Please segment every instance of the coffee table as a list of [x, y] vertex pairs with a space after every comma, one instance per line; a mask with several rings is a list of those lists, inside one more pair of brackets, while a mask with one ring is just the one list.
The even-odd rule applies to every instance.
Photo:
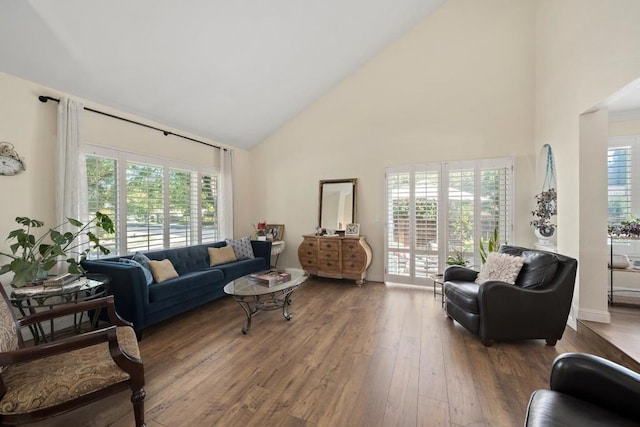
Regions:
[[250, 328], [253, 315], [264, 310], [269, 310], [282, 309], [283, 317], [287, 320], [291, 320], [291, 316], [286, 309], [291, 302], [291, 294], [303, 283], [307, 280], [308, 276], [302, 269], [286, 268], [284, 271], [288, 272], [291, 276], [290, 280], [277, 285], [268, 286], [251, 280], [248, 276], [244, 276], [229, 283], [224, 287], [224, 292], [234, 298], [244, 310], [247, 317], [247, 322], [246, 326], [242, 327], [242, 333], [246, 335]]

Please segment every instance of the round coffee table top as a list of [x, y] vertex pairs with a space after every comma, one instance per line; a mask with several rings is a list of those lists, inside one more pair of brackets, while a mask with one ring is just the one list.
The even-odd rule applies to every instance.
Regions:
[[263, 295], [286, 290], [298, 286], [307, 280], [308, 276], [302, 269], [292, 268], [286, 268], [284, 269], [278, 269], [278, 271], [284, 271], [290, 274], [291, 278], [289, 281], [270, 286], [251, 280], [248, 275], [232, 281], [225, 285], [224, 290], [225, 293], [233, 296], [252, 296]]

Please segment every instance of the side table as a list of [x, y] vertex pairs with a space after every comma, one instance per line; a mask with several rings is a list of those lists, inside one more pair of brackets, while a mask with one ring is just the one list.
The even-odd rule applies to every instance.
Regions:
[[[75, 280], [58, 286], [39, 286], [14, 289], [11, 293], [10, 298], [12, 305], [18, 309], [22, 316], [35, 313], [44, 309], [50, 309], [59, 305], [90, 300], [107, 295], [110, 278], [102, 274], [89, 274], [85, 277], [79, 277]], [[55, 339], [54, 321], [50, 319], [49, 327], [50, 331], [47, 335], [42, 324], [38, 323], [29, 327], [36, 345], [42, 342], [49, 342]], [[74, 331], [79, 332], [84, 313], [73, 315], [73, 323]], [[100, 310], [87, 315], [91, 323], [92, 330], [96, 328]]]
[[271, 251], [271, 255], [272, 257], [276, 256], [275, 261], [272, 266], [272, 268], [276, 268], [279, 256], [279, 254], [283, 252], [286, 246], [285, 241], [281, 240], [277, 240], [279, 241], [273, 241], [272, 244]]
[[[428, 276], [429, 279], [432, 280], [433, 284], [433, 290], [434, 298], [435, 298], [437, 294], [441, 295], [441, 303], [443, 307], [444, 305], [444, 291], [443, 287], [444, 281], [444, 275], [442, 274], [433, 274]], [[441, 292], [437, 292], [437, 287], [439, 287], [440, 291]]]

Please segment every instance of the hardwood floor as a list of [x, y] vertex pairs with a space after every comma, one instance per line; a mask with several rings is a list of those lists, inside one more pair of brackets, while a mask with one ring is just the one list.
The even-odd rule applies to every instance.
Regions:
[[[146, 372], [146, 419], [148, 427], [202, 426], [522, 426], [529, 396], [536, 388], [547, 388], [551, 362], [560, 353], [572, 351], [599, 353], [598, 349], [569, 328], [555, 347], [546, 347], [543, 340], [496, 344], [485, 348], [477, 338], [446, 317], [441, 307], [440, 296], [434, 297], [431, 287], [406, 287], [370, 282], [359, 288], [347, 282], [313, 278], [293, 293], [292, 321], [285, 321], [279, 311], [259, 313], [254, 319], [251, 331], [245, 336], [239, 331], [246, 321], [239, 305], [229, 297], [218, 300], [147, 330], [140, 346]], [[105, 400], [34, 426], [132, 426], [133, 418], [128, 392], [124, 392]]]

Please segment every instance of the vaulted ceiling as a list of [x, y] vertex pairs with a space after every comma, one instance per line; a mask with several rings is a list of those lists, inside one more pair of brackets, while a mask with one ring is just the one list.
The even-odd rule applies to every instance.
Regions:
[[0, 0], [0, 71], [204, 137], [215, 139], [228, 145], [249, 149], [266, 138], [310, 104], [441, 5], [446, 0], [329, 0], [315, 1], [293, 0], [27, 0]]

